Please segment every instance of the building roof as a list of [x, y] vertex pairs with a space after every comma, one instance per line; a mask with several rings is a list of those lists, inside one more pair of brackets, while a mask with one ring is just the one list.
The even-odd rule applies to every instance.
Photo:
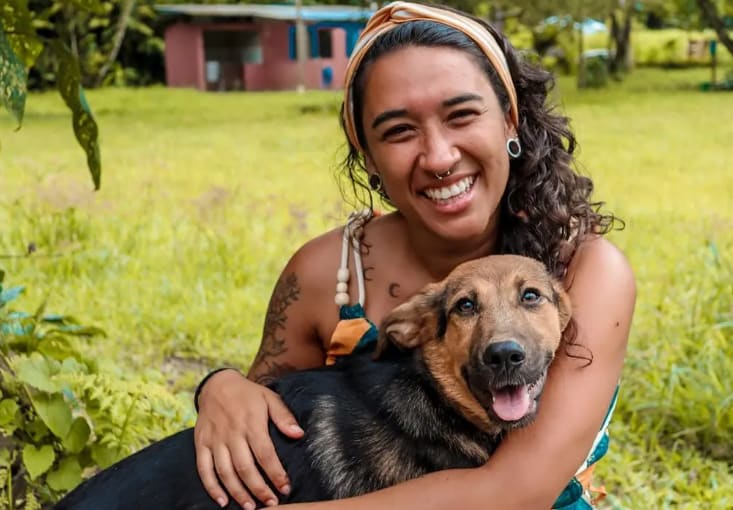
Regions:
[[[176, 17], [207, 18], [259, 18], [279, 20], [296, 20], [296, 9], [294, 5], [260, 4], [224, 4], [214, 5], [180, 4], [175, 5], [157, 4], [154, 9], [161, 14]], [[374, 13], [374, 9], [353, 6], [333, 5], [309, 5], [301, 7], [301, 16], [304, 21], [322, 22], [326, 21], [337, 22], [364, 22]]]

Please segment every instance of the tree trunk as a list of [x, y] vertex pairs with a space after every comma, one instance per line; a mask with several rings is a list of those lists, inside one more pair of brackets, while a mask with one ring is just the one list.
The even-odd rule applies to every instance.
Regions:
[[586, 86], [586, 64], [584, 56], [584, 40], [583, 25], [584, 17], [583, 0], [579, 0], [575, 3], [576, 17], [578, 24], [578, 55], [577, 66], [578, 64], [577, 73], [577, 88], [581, 89]]
[[[628, 8], [623, 11], [623, 20], [619, 21], [616, 10], [610, 13], [611, 27], [611, 35], [613, 39], [615, 50], [613, 57], [610, 61], [610, 71], [614, 74], [629, 70], [631, 61], [630, 56], [631, 50], [630, 42], [631, 20], [631, 10]], [[623, 26], [620, 25], [623, 21]]]
[[699, 7], [715, 31], [717, 35], [719, 42], [724, 45], [731, 55], [733, 55], [733, 41], [729, 35], [722, 19], [719, 15], [715, 4], [710, 0], [696, 0]]
[[580, 23], [578, 31], [578, 71], [577, 88], [584, 88], [586, 85], [586, 79], [587, 75], [586, 70], [586, 63], [584, 55], [584, 40], [583, 27]]
[[113, 46], [104, 64], [101, 68], [97, 76], [96, 83], [97, 87], [101, 86], [106, 75], [117, 58], [122, 45], [127, 28], [134, 8], [137, 0], [126, 0], [122, 8], [113, 40]]

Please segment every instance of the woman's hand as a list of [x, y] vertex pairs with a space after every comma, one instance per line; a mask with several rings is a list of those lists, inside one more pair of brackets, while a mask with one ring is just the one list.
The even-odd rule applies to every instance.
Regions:
[[195, 428], [195, 443], [197, 467], [199, 475], [208, 494], [222, 507], [228, 503], [227, 494], [221, 486], [219, 480], [229, 493], [244, 509], [251, 510], [255, 508], [253, 496], [269, 506], [278, 504], [278, 498], [268, 486], [258, 470], [258, 465], [280, 493], [287, 495], [290, 490], [289, 480], [276, 453], [268, 431], [268, 423], [270, 419], [285, 436], [295, 439], [302, 437], [303, 431], [278, 395], [267, 388], [247, 379], [236, 370], [226, 370], [212, 376], [205, 384], [199, 396], [199, 414]]

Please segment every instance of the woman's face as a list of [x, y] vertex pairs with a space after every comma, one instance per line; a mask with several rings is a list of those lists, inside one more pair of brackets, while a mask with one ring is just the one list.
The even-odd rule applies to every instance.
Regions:
[[[506, 140], [515, 134], [509, 118], [502, 110], [488, 78], [471, 56], [460, 50], [442, 47], [416, 47], [404, 48], [380, 57], [366, 69], [363, 104], [363, 127], [368, 148], [367, 169], [370, 173], [378, 172], [391, 201], [412, 225], [418, 225], [443, 238], [453, 240], [466, 240], [490, 234], [498, 225], [498, 208], [508, 180], [509, 158], [506, 149]], [[441, 180], [435, 177], [449, 171], [450, 175]]]

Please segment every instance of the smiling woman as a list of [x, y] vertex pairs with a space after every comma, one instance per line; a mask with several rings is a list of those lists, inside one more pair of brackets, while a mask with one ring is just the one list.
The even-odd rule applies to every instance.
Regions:
[[[554, 112], [546, 100], [552, 83], [550, 74], [523, 61], [504, 36], [482, 21], [450, 9], [398, 2], [378, 10], [365, 28], [348, 65], [341, 119], [349, 145], [344, 174], [367, 207], [367, 214], [355, 214], [344, 228], [329, 232], [305, 244], [289, 261], [273, 294], [271, 310], [278, 310], [277, 321], [266, 325], [261, 350], [246, 379], [233, 370], [218, 372], [201, 389], [195, 438], [199, 473], [209, 494], [223, 505], [230, 495], [246, 509], [256, 500], [273, 505], [279, 500], [260, 473], [284, 496], [293, 489], [266, 432], [268, 416], [284, 434], [297, 439], [304, 433], [276, 396], [258, 384], [288, 371], [317, 366], [369, 346], [383, 317], [429, 283], [438, 281], [463, 262], [498, 253], [522, 254], [539, 260], [557, 277], [562, 278], [575, 308], [543, 390], [543, 403], [535, 421], [523, 430], [512, 431], [485, 465], [477, 469], [442, 471], [371, 494], [339, 502], [336, 508], [441, 508], [458, 504], [465, 508], [588, 508], [592, 503], [589, 469], [607, 449], [605, 430], [614, 404], [635, 298], [634, 278], [624, 256], [601, 236], [611, 229], [615, 217], [597, 212], [599, 204], [591, 202], [592, 182], [573, 170], [574, 139], [566, 118]], [[491, 414], [510, 419], [523, 413], [534, 388], [527, 384], [492, 398]], [[284, 305], [277, 298], [285, 281], [296, 287], [298, 298]], [[374, 215], [372, 191], [395, 208], [390, 214]], [[469, 386], [469, 366], [455, 368]], [[335, 280], [337, 312], [330, 313]], [[313, 503], [312, 508], [332, 508], [333, 503]]]
[[[606, 428], [614, 403], [635, 300], [634, 278], [624, 256], [601, 236], [611, 229], [615, 217], [598, 212], [599, 204], [591, 202], [592, 181], [573, 170], [574, 137], [566, 119], [546, 104], [552, 75], [523, 61], [504, 36], [482, 21], [450, 9], [398, 2], [378, 10], [365, 28], [348, 65], [342, 119], [349, 148], [344, 174], [367, 207], [366, 214], [355, 214], [344, 228], [326, 233], [299, 248], [285, 267], [272, 299], [261, 350], [246, 379], [233, 370], [218, 372], [200, 388], [200, 413], [195, 432], [198, 469], [207, 492], [223, 506], [231, 495], [243, 508], [252, 508], [255, 500], [274, 505], [279, 499], [260, 473], [284, 496], [293, 489], [267, 434], [268, 417], [285, 434], [296, 439], [304, 433], [276, 395], [258, 384], [288, 371], [317, 366], [370, 345], [383, 318], [430, 282], [439, 281], [463, 262], [498, 253], [522, 254], [539, 260], [557, 277], [562, 278], [575, 307], [561, 346], [549, 370], [537, 419], [525, 429], [512, 431], [485, 465], [477, 469], [442, 471], [374, 493], [338, 502], [334, 508], [441, 508], [457, 504], [464, 508], [590, 508], [590, 467], [607, 449]], [[511, 419], [525, 412], [536, 388], [526, 384], [494, 396], [489, 411], [495, 417]], [[396, 209], [385, 215], [372, 214], [372, 191]], [[286, 283], [296, 298], [284, 303], [277, 299]], [[455, 367], [470, 387], [470, 366]], [[337, 310], [331, 312], [335, 281]], [[313, 508], [332, 508], [326, 502], [311, 504]]]
[[[362, 195], [369, 210], [374, 196], [390, 201], [395, 210], [387, 214], [357, 214], [344, 226], [309, 241], [292, 256], [275, 286], [265, 321], [261, 348], [247, 379], [234, 370], [223, 370], [209, 377], [198, 392], [200, 413], [195, 432], [196, 461], [204, 486], [215, 501], [252, 507], [256, 500], [272, 505], [298, 488], [278, 460], [269, 437], [268, 419], [293, 439], [302, 436], [298, 424], [276, 395], [260, 383], [292, 371], [323, 365], [328, 360], [349, 356], [354, 346], [371, 348], [382, 320], [428, 285], [441, 280], [463, 262], [501, 253], [523, 254], [541, 262], [562, 281], [574, 305], [572, 319], [547, 374], [536, 419], [523, 430], [511, 430], [487, 462], [476, 468], [444, 471], [346, 501], [313, 503], [315, 508], [367, 508], [543, 508], [588, 504], [590, 493], [575, 479], [576, 471], [595, 461], [605, 444], [603, 430], [621, 370], [634, 301], [634, 279], [622, 254], [601, 236], [609, 230], [614, 217], [600, 213], [591, 199], [592, 181], [573, 172], [574, 139], [566, 119], [546, 105], [551, 75], [524, 62], [503, 36], [484, 23], [449, 9], [397, 3], [380, 10], [363, 34], [350, 65], [342, 116], [349, 149], [344, 176]], [[532, 378], [499, 387], [496, 395], [483, 394], [483, 411], [509, 422], [531, 411], [539, 392]], [[511, 340], [506, 343], [486, 346], [488, 355], [471, 358], [490, 365], [494, 356], [515, 359]], [[451, 369], [458, 384], [480, 388], [467, 361]], [[471, 302], [452, 303], [468, 314]], [[535, 297], [529, 292], [512, 296], [530, 301]], [[195, 469], [191, 460], [180, 469]]]

